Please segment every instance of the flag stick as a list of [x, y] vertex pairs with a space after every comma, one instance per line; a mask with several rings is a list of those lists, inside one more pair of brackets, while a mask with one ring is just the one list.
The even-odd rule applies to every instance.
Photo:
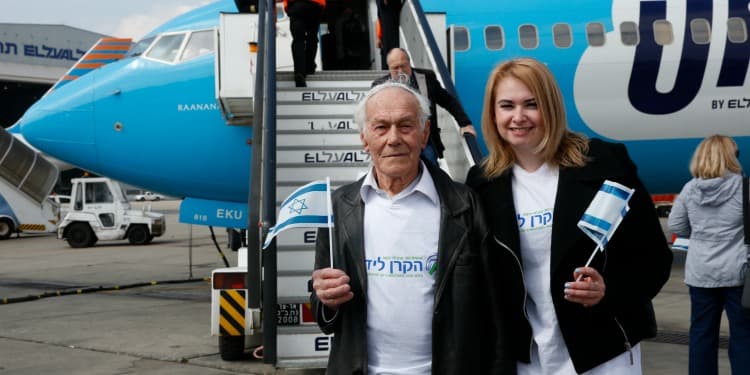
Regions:
[[333, 254], [333, 235], [332, 230], [333, 224], [331, 220], [332, 207], [331, 196], [330, 181], [330, 177], [327, 175], [326, 180], [327, 217], [328, 222], [329, 236], [329, 245], [330, 267], [334, 269]]
[[[601, 248], [601, 245], [597, 245], [597, 246], [594, 250], [586, 263], [584, 267], [588, 267], [593, 259], [594, 257]], [[580, 281], [582, 278], [583, 274], [581, 274], [576, 280], [576, 281]]]

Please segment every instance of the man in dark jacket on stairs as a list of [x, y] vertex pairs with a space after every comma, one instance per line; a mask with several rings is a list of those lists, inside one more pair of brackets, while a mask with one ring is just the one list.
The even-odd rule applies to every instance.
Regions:
[[410, 58], [407, 52], [401, 48], [393, 48], [387, 55], [389, 74], [377, 79], [371, 83], [373, 87], [389, 80], [399, 81], [413, 88], [430, 101], [430, 138], [427, 146], [422, 153], [423, 158], [437, 165], [437, 159], [443, 157], [444, 146], [440, 137], [440, 129], [438, 125], [436, 111], [436, 104], [446, 109], [454, 118], [461, 128], [461, 134], [469, 133], [476, 136], [476, 132], [469, 118], [459, 101], [445, 89], [441, 85], [433, 71], [412, 67]]

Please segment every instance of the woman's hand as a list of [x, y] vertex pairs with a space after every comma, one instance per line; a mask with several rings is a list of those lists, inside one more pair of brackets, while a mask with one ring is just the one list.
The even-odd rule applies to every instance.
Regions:
[[602, 276], [596, 269], [589, 267], [580, 267], [575, 270], [573, 276], [575, 281], [565, 282], [564, 297], [568, 301], [581, 304], [585, 307], [590, 307], [598, 304], [605, 295], [606, 287]]

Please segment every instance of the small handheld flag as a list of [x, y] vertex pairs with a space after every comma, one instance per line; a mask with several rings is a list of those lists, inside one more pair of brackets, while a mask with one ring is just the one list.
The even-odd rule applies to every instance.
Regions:
[[586, 264], [587, 267], [598, 250], [603, 251], [606, 246], [629, 209], [628, 203], [635, 190], [623, 185], [609, 180], [605, 180], [601, 187], [577, 224], [579, 228], [595, 242], [597, 246]]
[[305, 227], [332, 227], [333, 223], [330, 198], [330, 179], [327, 177], [325, 181], [322, 180], [314, 181], [299, 188], [289, 195], [281, 204], [276, 225], [270, 229], [264, 242], [263, 249], [268, 247], [276, 235], [285, 230], [290, 228]]

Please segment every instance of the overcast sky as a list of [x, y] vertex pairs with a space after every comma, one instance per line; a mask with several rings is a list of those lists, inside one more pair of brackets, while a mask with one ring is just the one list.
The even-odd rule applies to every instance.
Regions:
[[187, 11], [215, 1], [216, 0], [0, 0], [0, 23], [23, 23], [62, 24], [117, 37], [130, 37], [136, 40], [158, 26], [170, 19]]

